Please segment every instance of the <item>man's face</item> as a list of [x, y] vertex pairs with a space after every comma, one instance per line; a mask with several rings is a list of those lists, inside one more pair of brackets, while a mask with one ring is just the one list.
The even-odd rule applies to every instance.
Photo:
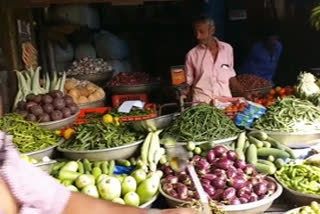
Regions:
[[208, 42], [211, 36], [213, 36], [215, 28], [212, 26], [207, 22], [198, 22], [200, 23], [196, 23], [194, 27], [194, 30], [196, 38], [199, 44], [207, 45]]

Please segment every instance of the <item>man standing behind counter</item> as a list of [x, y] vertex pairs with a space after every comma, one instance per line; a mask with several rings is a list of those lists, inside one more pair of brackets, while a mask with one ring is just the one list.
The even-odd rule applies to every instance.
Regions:
[[233, 48], [229, 44], [219, 41], [215, 36], [214, 38], [215, 28], [214, 21], [210, 18], [206, 16], [200, 16], [193, 23], [195, 34], [199, 44], [188, 52], [186, 59], [186, 66], [187, 88], [185, 92], [186, 96], [192, 93], [193, 98], [193, 102], [202, 102], [209, 103], [214, 99], [218, 97], [232, 97], [230, 89], [230, 85], [240, 94], [245, 95], [244, 90], [235, 77], [236, 74], [234, 70]]

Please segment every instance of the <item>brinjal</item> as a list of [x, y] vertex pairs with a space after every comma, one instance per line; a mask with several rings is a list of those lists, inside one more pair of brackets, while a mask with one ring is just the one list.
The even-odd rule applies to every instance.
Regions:
[[245, 187], [245, 186], [247, 182], [243, 177], [235, 177], [229, 180], [229, 185], [235, 188], [235, 189], [239, 189]]
[[225, 157], [221, 159], [220, 159], [217, 164], [217, 168], [218, 167], [222, 169], [227, 169], [231, 167], [232, 165], [233, 167], [234, 162], [230, 160], [226, 157]]
[[266, 194], [268, 190], [267, 189], [267, 185], [264, 183], [260, 183], [256, 184], [253, 188], [255, 193], [259, 196], [264, 195]]
[[239, 168], [240, 169], [244, 169], [246, 167], [246, 163], [245, 160], [241, 159], [237, 159], [235, 162], [235, 167]]
[[230, 160], [235, 161], [237, 158], [237, 156], [236, 152], [235, 152], [231, 150], [230, 149], [227, 153], [227, 158]]
[[215, 155], [213, 150], [210, 150], [207, 155], [207, 159], [209, 163], [212, 163], [215, 159]]
[[226, 147], [222, 146], [216, 146], [213, 150], [216, 157], [220, 157], [225, 153], [228, 151]]
[[231, 200], [236, 197], [236, 189], [232, 187], [228, 187], [230, 188], [225, 189], [222, 196], [223, 200], [227, 201]]

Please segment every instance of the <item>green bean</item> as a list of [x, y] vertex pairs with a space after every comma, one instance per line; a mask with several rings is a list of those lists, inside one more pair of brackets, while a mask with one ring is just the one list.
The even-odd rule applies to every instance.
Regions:
[[140, 133], [132, 132], [127, 125], [117, 126], [110, 124], [106, 124], [101, 121], [91, 121], [91, 122], [84, 124], [77, 125], [73, 128], [75, 128], [76, 134], [71, 138], [63, 143], [61, 147], [66, 149], [79, 151], [88, 150], [102, 149], [111, 148], [127, 144], [129, 144], [142, 139], [144, 137]]
[[16, 147], [21, 153], [27, 153], [37, 151], [51, 146], [58, 145], [60, 137], [54, 133], [54, 131], [47, 130], [40, 127], [37, 123], [24, 120], [22, 116], [16, 114], [10, 113], [12, 114], [7, 114], [2, 118], [0, 120], [0, 129], [4, 131], [13, 136], [13, 143]]
[[271, 105], [268, 109], [267, 113], [255, 122], [254, 128], [269, 131], [295, 132], [312, 131], [316, 130], [320, 130], [320, 109], [315, 106], [310, 102], [306, 100], [301, 100], [297, 98], [291, 97], [287, 97], [282, 99]]
[[220, 110], [216, 108], [206, 104], [201, 104], [196, 106], [188, 108], [174, 121], [171, 124], [165, 131], [164, 134], [166, 136], [176, 137], [178, 141], [192, 141], [196, 142], [203, 141], [212, 141], [230, 137], [237, 135], [240, 131], [228, 117]]

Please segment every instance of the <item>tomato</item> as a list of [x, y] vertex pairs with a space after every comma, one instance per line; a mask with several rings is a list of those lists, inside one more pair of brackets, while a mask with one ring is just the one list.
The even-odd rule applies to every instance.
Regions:
[[259, 99], [258, 101], [257, 99], [257, 103], [262, 105], [263, 104], [263, 100]]
[[232, 106], [229, 106], [225, 108], [225, 112], [231, 112], [233, 110]]
[[286, 91], [283, 87], [279, 92], [280, 96], [283, 95], [287, 94], [286, 93]]
[[272, 88], [269, 92], [270, 95], [275, 95], [276, 93], [277, 92], [273, 89]]

